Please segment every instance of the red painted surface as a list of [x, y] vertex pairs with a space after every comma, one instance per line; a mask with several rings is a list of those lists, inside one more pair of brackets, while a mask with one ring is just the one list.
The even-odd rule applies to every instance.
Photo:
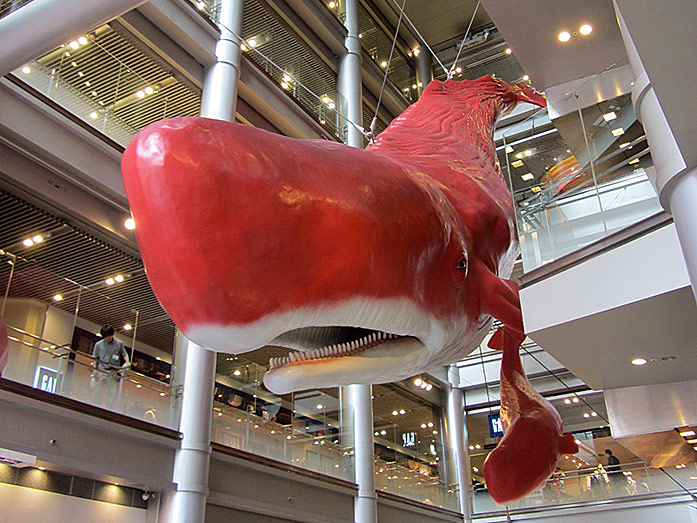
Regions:
[[483, 471], [489, 493], [497, 503], [503, 504], [522, 498], [546, 482], [556, 468], [559, 458], [564, 454], [576, 454], [580, 449], [570, 433], [564, 434], [561, 417], [554, 407], [534, 390], [524, 374], [518, 349], [525, 336], [499, 330], [492, 339], [490, 346], [503, 351], [501, 370], [501, 418], [504, 428], [504, 436], [497, 446], [488, 456], [484, 464]]
[[[497, 308], [480, 295], [481, 282], [497, 287], [499, 264], [517, 249], [511, 199], [499, 169], [492, 140], [494, 124], [500, 112], [522, 100], [544, 104], [544, 99], [526, 87], [486, 77], [472, 82], [432, 82], [420, 100], [397, 118], [367, 151], [325, 141], [291, 139], [246, 126], [199, 118], [179, 118], [151, 124], [136, 136], [123, 155], [122, 167], [125, 186], [137, 226], [137, 237], [152, 286], [161, 304], [184, 333], [193, 324], [245, 325], [266, 315], [318, 303], [331, 303], [358, 296], [381, 298], [407, 296], [424, 309], [446, 318], [451, 311], [467, 309], [474, 318]], [[470, 267], [466, 283], [456, 267], [464, 249], [468, 251]], [[424, 275], [420, 266], [440, 267]], [[446, 237], [446, 227], [461, 240]]]
[[7, 334], [6, 326], [1, 316], [0, 319], [0, 377], [7, 363], [9, 355], [8, 339]]

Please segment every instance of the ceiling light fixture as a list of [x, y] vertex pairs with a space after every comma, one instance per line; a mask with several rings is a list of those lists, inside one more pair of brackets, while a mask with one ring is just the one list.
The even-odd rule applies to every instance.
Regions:
[[640, 162], [639, 158], [636, 158], [628, 162], [629, 166], [630, 165], [636, 164]]
[[624, 134], [624, 129], [622, 128], [612, 129], [612, 135], [616, 137], [621, 135]]
[[462, 69], [459, 65], [458, 67], [456, 67], [455, 71], [458, 75], [459, 74], [462, 72]]
[[63, 300], [63, 296], [60, 294], [55, 294], [52, 299], [57, 302]]
[[124, 325], [123, 328], [125, 331], [129, 331], [132, 330], [132, 325], [129, 323], [128, 323]]
[[414, 385], [418, 387], [423, 383], [423, 380], [420, 378], [416, 378], [414, 381]]
[[558, 40], [562, 42], [567, 42], [570, 40], [571, 36], [571, 34], [567, 31], [563, 31], [558, 34]]
[[125, 278], [124, 277], [123, 275], [119, 274], [114, 277], [114, 281], [117, 283], [119, 283], [123, 282]]
[[593, 28], [590, 24], [583, 24], [579, 29], [579, 33], [584, 36], [588, 36], [592, 32]]
[[111, 286], [112, 284], [113, 286], [115, 282], [114, 278], [110, 277], [105, 280], [106, 285]]
[[86, 45], [87, 43], [88, 42], [86, 37], [85, 36], [81, 36], [78, 40], [79, 45]]
[[617, 118], [617, 116], [615, 112], [614, 111], [610, 111], [608, 112], [603, 114], [603, 119], [608, 122]]
[[418, 48], [417, 48], [413, 50], [413, 54], [418, 57], [420, 53], [420, 49]]
[[680, 436], [684, 437], [685, 438], [689, 437], [693, 437], [696, 435], [694, 431], [692, 430], [685, 430], [687, 431], [683, 431], [679, 432]]
[[134, 230], [136, 225], [134, 219], [132, 218], [127, 218], [124, 222], [124, 227], [129, 230]]
[[510, 146], [506, 146], [505, 148], [505, 152], [508, 154], [512, 153], [515, 150]]
[[387, 66], [387, 62], [383, 60], [384, 61], [381, 61], [380, 65], [382, 68], [386, 68]]
[[636, 358], [632, 360], [631, 359], [631, 363], [636, 366], [641, 366], [646, 364], [647, 362], [647, 360], [643, 358]]
[[91, 112], [89, 116], [93, 119], [97, 119], [98, 117], [98, 113], [96, 112]]
[[25, 74], [27, 74], [31, 73], [31, 68], [27, 66], [25, 66], [22, 68], [22, 72]]
[[531, 188], [531, 191], [535, 193], [541, 192], [542, 189], [538, 186], [535, 186]]
[[529, 75], [525, 74], [524, 76], [523, 74], [522, 80], [528, 82], [530, 78], [529, 79]]
[[525, 173], [527, 174], [523, 174], [521, 177], [523, 181], [529, 181], [534, 179], [534, 175], [531, 173]]
[[511, 55], [512, 53], [512, 52], [511, 48], [506, 48], [505, 53], [507, 55]]

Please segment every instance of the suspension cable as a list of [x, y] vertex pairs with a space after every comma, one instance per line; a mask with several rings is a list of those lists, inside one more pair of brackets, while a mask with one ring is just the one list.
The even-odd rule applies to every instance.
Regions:
[[374, 136], [378, 114], [390, 66], [397, 40], [402, 19], [404, 15], [404, 8], [407, 0], [404, 0], [400, 9], [400, 14], [396, 28], [390, 52], [382, 83], [380, 92], [376, 106], [375, 113], [370, 125], [368, 137], [371, 144], [374, 143], [375, 134]]
[[481, 0], [478, 0], [466, 31], [455, 59], [450, 69], [447, 73], [447, 79], [453, 79], [455, 69], [459, 59], [461, 53], [467, 39], [469, 35], [470, 30], [479, 8]]
[[[446, 74], [449, 73], [447, 69], [440, 60], [436, 54], [428, 44], [424, 38], [410, 19], [404, 12], [404, 17], [407, 21], [413, 30], [414, 30], [421, 41], [438, 63]], [[396, 0], [391, 0], [397, 7], [399, 7]]]

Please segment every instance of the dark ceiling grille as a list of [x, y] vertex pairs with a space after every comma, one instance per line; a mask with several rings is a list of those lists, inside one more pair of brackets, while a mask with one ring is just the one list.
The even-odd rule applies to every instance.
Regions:
[[[136, 341], [171, 353], [174, 339], [175, 326], [159, 304], [150, 287], [141, 261], [76, 228], [7, 192], [0, 189], [0, 243], [4, 252], [0, 266], [0, 289], [4, 295], [12, 268], [9, 262], [14, 262], [14, 271], [8, 295], [13, 298], [28, 298], [57, 307], [71, 314], [75, 311], [79, 295], [79, 316], [99, 325], [111, 324], [125, 336], [132, 336], [133, 332], [122, 330], [125, 324], [135, 325], [136, 309], [139, 315]], [[42, 243], [29, 247], [22, 246], [22, 241], [38, 234], [46, 238]], [[104, 281], [119, 274], [124, 276], [124, 281], [110, 286]], [[57, 302], [52, 298], [59, 293], [64, 298]]]

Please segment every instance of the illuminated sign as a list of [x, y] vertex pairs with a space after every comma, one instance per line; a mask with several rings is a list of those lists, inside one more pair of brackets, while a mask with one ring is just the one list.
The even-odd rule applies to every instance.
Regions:
[[61, 375], [58, 371], [44, 367], [37, 367], [35, 374], [33, 387], [49, 393], [55, 393]]
[[401, 434], [402, 442], [402, 446], [405, 448], [411, 448], [417, 446], [417, 434], [414, 432], [405, 432]]
[[490, 436], [493, 438], [498, 437], [503, 437], [504, 434], [502, 422], [499, 414], [490, 414], [488, 417]]

